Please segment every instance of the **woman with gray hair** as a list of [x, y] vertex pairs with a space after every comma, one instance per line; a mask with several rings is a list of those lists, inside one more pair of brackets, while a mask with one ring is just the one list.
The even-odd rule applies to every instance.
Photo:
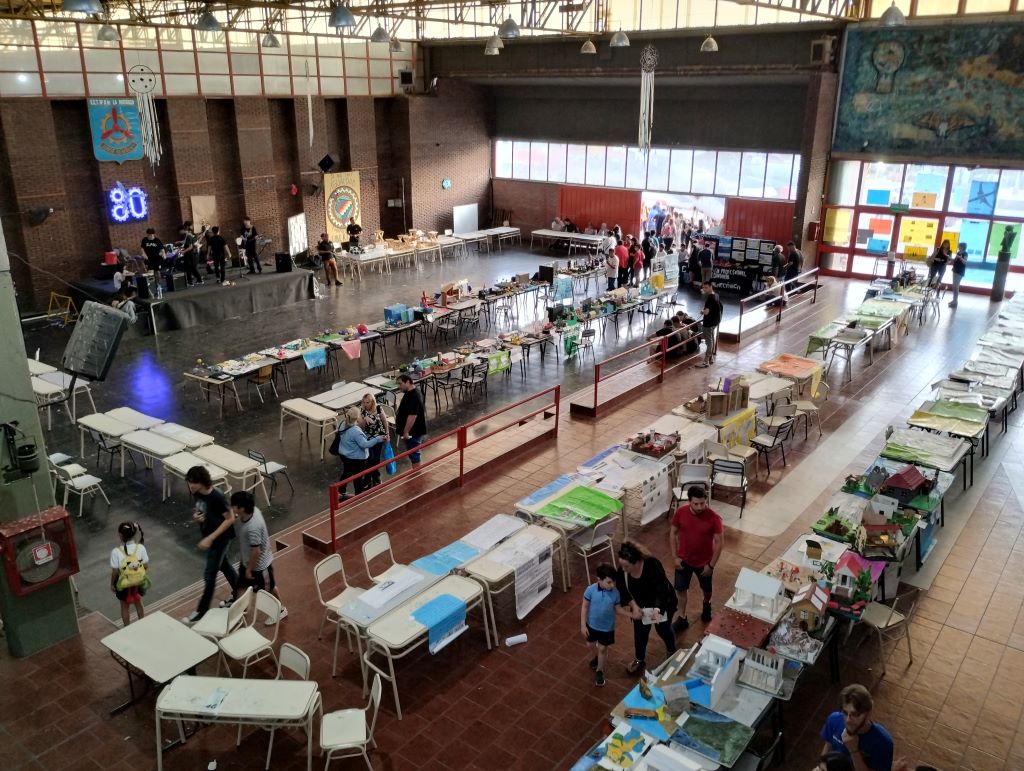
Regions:
[[[384, 441], [384, 436], [367, 437], [365, 433], [367, 422], [361, 413], [360, 408], [354, 406], [347, 409], [344, 416], [345, 422], [338, 447], [343, 466], [341, 479], [344, 480], [365, 470], [370, 448]], [[354, 492], [357, 496], [369, 487], [369, 479], [364, 476], [353, 480]], [[347, 500], [347, 483], [340, 488], [341, 501]]]

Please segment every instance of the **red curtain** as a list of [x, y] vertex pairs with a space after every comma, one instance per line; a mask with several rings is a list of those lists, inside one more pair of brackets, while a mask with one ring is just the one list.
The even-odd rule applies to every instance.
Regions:
[[742, 237], [753, 237], [772, 240], [784, 244], [799, 234], [793, 233], [793, 220], [796, 205], [792, 202], [769, 201], [735, 198], [727, 198], [726, 202], [723, 233], [727, 235]]
[[625, 234], [639, 235], [641, 211], [641, 191], [562, 185], [559, 190], [559, 217], [569, 217], [583, 231], [590, 223], [597, 229], [605, 222], [609, 228], [618, 223]]

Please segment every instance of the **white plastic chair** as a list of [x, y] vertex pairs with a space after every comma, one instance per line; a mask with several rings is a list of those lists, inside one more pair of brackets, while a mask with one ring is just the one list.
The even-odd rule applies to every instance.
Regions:
[[[251, 587], [247, 587], [245, 591], [227, 608], [213, 608], [207, 611], [200, 620], [191, 627], [194, 631], [215, 642], [233, 632], [246, 624], [248, 610], [252, 602], [253, 592]], [[219, 675], [220, 658], [218, 658], [217, 672]]]
[[[322, 560], [314, 567], [315, 585], [318, 598], [323, 609], [323, 614], [318, 632], [318, 640], [322, 637], [323, 624], [329, 619], [335, 624], [335, 636], [332, 669], [332, 677], [336, 676], [337, 649], [339, 642], [341, 626], [345, 628], [348, 647], [352, 651], [352, 631], [358, 633], [358, 629], [353, 629], [337, 611], [357, 598], [366, 590], [349, 586], [341, 557], [335, 552]], [[335, 596], [325, 599], [323, 591], [323, 584], [339, 574], [341, 578], [341, 592]]]
[[589, 559], [599, 553], [607, 550], [610, 555], [610, 562], [614, 563], [615, 557], [613, 538], [619, 521], [619, 517], [609, 516], [593, 526], [573, 535], [568, 539], [568, 543], [575, 553], [584, 558], [585, 566], [585, 581], [590, 581]]
[[[288, 671], [300, 680], [310, 680], [311, 664], [308, 655], [295, 645], [286, 642], [282, 644], [279, 653], [277, 671], [275, 679], [280, 680]], [[269, 771], [276, 727], [266, 727], [270, 732], [265, 770]], [[240, 744], [242, 727], [240, 724], [238, 731], [238, 738], [235, 745]]]
[[702, 486], [706, 492], [710, 490], [712, 473], [711, 463], [685, 463], [678, 465], [677, 485], [673, 487], [673, 496], [670, 508], [673, 512], [686, 498], [689, 487], [696, 485]]
[[97, 491], [110, 506], [110, 502], [101, 486], [102, 480], [98, 477], [84, 472], [84, 468], [80, 466], [76, 468], [69, 466], [51, 466], [51, 470], [56, 474], [57, 478], [64, 487], [63, 505], [66, 509], [69, 494], [75, 494], [79, 496], [78, 518], [82, 518], [83, 512], [84, 498], [87, 494], [95, 497]]
[[[395, 562], [388, 533], [384, 532], [374, 536], [362, 544], [362, 552], [367, 575], [375, 583], [381, 583], [388, 580], [400, 569], [405, 567]], [[376, 558], [386, 554], [390, 562], [389, 567], [379, 574], [374, 574], [370, 569], [370, 563]]]
[[[268, 638], [253, 625], [242, 626], [219, 640], [218, 644], [227, 665], [227, 659], [244, 662], [242, 677], [245, 678], [249, 666], [268, 657], [273, 658], [276, 666], [278, 662], [273, 648], [281, 624], [276, 623], [271, 626], [274, 637]], [[282, 607], [280, 601], [266, 590], [259, 590], [255, 596], [255, 611], [253, 617], [253, 624], [261, 613], [269, 619], [278, 620]]]
[[873, 601], [867, 604], [861, 614], [860, 621], [874, 630], [878, 638], [882, 665], [882, 675], [886, 673], [886, 657], [884, 647], [885, 639], [896, 639], [901, 629], [906, 640], [911, 665], [913, 661], [909, 621], [916, 606], [916, 602], [912, 604], [909, 610], [904, 613], [897, 610], [898, 605], [909, 595], [905, 594], [895, 597], [892, 606]]
[[819, 436], [823, 435], [820, 420], [820, 408], [822, 402], [827, 401], [829, 390], [829, 386], [823, 381], [818, 383], [818, 388], [809, 400], [798, 400], [793, 403], [796, 409], [796, 419], [803, 418], [805, 425], [805, 440], [807, 439], [809, 426], [812, 418], [816, 420], [819, 428]]
[[367, 753], [367, 745], [377, 748], [373, 736], [382, 694], [382, 684], [380, 675], [376, 674], [372, 683], [369, 704], [364, 708], [356, 708], [340, 710], [323, 715], [321, 722], [320, 746], [326, 756], [325, 771], [333, 759], [361, 755], [367, 766], [372, 771], [372, 765]]

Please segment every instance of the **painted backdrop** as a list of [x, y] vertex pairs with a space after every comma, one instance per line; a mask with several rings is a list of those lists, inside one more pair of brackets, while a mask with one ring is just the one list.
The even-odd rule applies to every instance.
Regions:
[[360, 207], [360, 183], [358, 171], [324, 174], [324, 189], [326, 217], [326, 230], [329, 240], [336, 243], [348, 241], [346, 229], [350, 219], [354, 218], [357, 224], [361, 224]]
[[972, 156], [1020, 159], [1024, 151], [1024, 24], [1003, 22], [946, 27], [918, 27], [849, 29], [834, 150], [838, 152], [893, 153], [927, 156]]

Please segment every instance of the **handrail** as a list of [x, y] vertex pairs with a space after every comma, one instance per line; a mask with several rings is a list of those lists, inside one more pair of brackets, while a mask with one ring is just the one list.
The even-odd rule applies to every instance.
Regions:
[[[812, 277], [814, 279], [811, 304], [816, 303], [816, 297], [819, 285], [819, 268], [815, 267], [794, 277], [780, 282], [774, 287], [762, 290], [741, 300], [739, 316], [737, 323], [736, 342], [740, 342], [742, 333], [742, 323], [744, 313], [768, 307], [777, 302], [776, 323], [780, 323], [788, 296], [786, 290], [787, 285], [796, 285], [801, 283], [801, 279]], [[751, 307], [748, 307], [749, 302], [763, 296], [769, 298]]]
[[[465, 474], [465, 452], [467, 448], [511, 427], [522, 423], [540, 414], [547, 413], [553, 406], [555, 415], [554, 432], [557, 437], [560, 417], [561, 385], [555, 385], [484, 415], [424, 442], [418, 447], [395, 454], [393, 458], [385, 460], [330, 485], [328, 489], [329, 496], [331, 543], [333, 548], [337, 538], [336, 513], [361, 496], [351, 495], [344, 501], [339, 501], [339, 488], [384, 468], [388, 465], [451, 438], [456, 437], [455, 447], [387, 479], [386, 484], [391, 484], [458, 454], [459, 458], [458, 486], [463, 486]], [[468, 436], [470, 428], [552, 393], [552, 399], [537, 408], [469, 441]]]

